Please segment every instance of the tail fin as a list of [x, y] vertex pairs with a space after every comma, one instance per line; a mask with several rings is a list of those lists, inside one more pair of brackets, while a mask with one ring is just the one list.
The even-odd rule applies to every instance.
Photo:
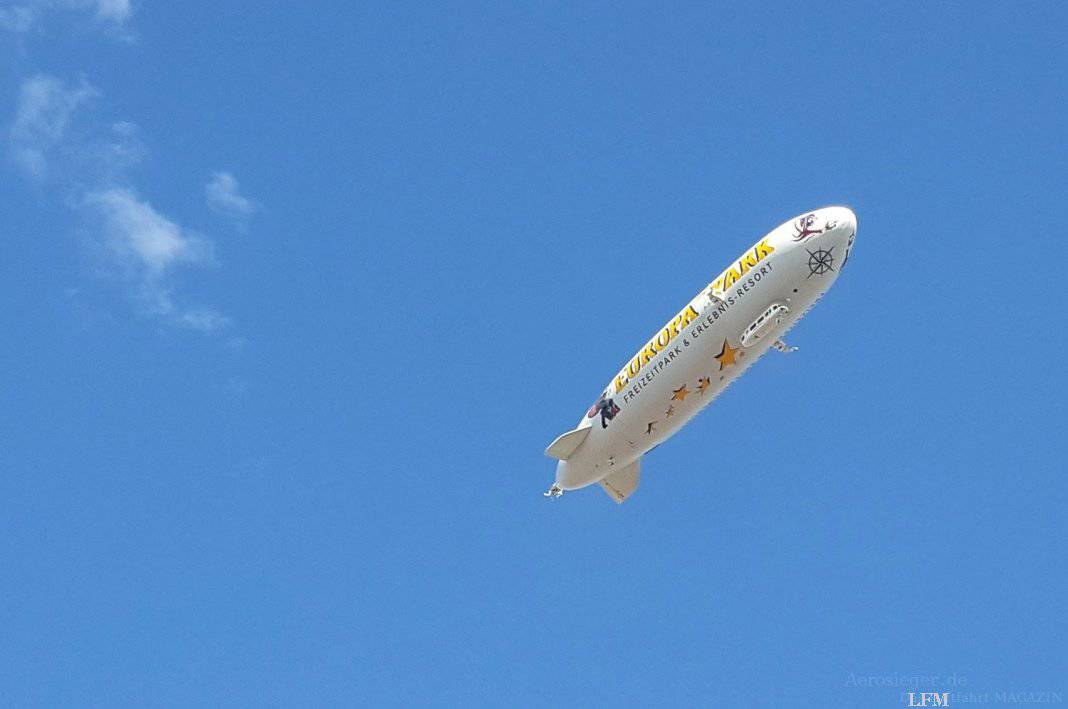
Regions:
[[548, 447], [545, 452], [548, 456], [561, 460], [565, 460], [570, 457], [586, 438], [590, 434], [591, 426], [585, 426], [562, 434], [555, 439]]
[[639, 482], [641, 457], [624, 468], [613, 473], [601, 480], [600, 484], [604, 489], [617, 503], [621, 504], [637, 489]]

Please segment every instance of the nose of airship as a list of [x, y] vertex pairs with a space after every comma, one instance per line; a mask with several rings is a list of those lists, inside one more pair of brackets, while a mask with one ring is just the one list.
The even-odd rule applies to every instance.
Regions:
[[824, 237], [830, 236], [831, 242], [837, 249], [833, 252], [837, 257], [841, 257], [843, 262], [847, 259], [855, 238], [857, 227], [857, 219], [855, 213], [847, 207], [841, 206], [826, 208]]
[[857, 221], [855, 213], [847, 207], [841, 206], [827, 208], [825, 217], [826, 231], [838, 232], [847, 235], [855, 233], [856, 229]]

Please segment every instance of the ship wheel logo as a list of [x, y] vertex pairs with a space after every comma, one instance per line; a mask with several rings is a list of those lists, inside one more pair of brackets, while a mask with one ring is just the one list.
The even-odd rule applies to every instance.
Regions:
[[813, 275], [823, 275], [834, 270], [834, 266], [833, 247], [829, 250], [818, 249], [814, 251], [806, 249], [810, 256], [808, 260], [808, 266], [810, 269], [809, 279]]

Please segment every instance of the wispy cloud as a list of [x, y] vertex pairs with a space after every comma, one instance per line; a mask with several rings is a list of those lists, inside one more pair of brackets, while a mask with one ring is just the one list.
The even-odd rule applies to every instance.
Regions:
[[213, 332], [229, 324], [229, 319], [212, 308], [183, 309], [174, 303], [171, 275], [181, 267], [202, 267], [215, 265], [214, 244], [204, 237], [183, 228], [142, 199], [130, 188], [112, 187], [85, 194], [83, 205], [100, 224], [103, 244], [112, 261], [122, 269], [128, 279], [137, 283], [137, 295], [148, 313], [165, 318], [175, 324], [202, 332]]
[[142, 142], [138, 126], [129, 121], [121, 120], [106, 124], [100, 124], [87, 136], [74, 157], [78, 163], [71, 168], [84, 179], [91, 179], [100, 182], [110, 182], [121, 181], [127, 172], [144, 158], [146, 152]]
[[34, 25], [36, 19], [37, 13], [35, 8], [27, 5], [18, 5], [9, 7], [0, 7], [0, 29], [21, 33], [29, 31]]
[[230, 319], [210, 308], [202, 308], [187, 311], [180, 316], [179, 323], [183, 326], [205, 333], [213, 332], [227, 327], [230, 323]]
[[182, 264], [209, 264], [213, 262], [213, 246], [206, 239], [186, 232], [173, 221], [158, 212], [149, 203], [138, 198], [131, 189], [114, 187], [85, 195], [85, 204], [101, 217], [110, 250], [129, 267], [143, 271], [147, 278], [157, 278], [173, 267]]
[[[40, 186], [59, 189], [66, 204], [73, 205], [91, 227], [89, 231], [108, 271], [117, 271], [133, 289], [133, 295], [144, 311], [176, 326], [207, 333], [227, 327], [230, 319], [211, 307], [190, 307], [179, 304], [173, 294], [178, 273], [184, 269], [210, 267], [216, 264], [214, 243], [206, 237], [185, 227], [153, 206], [131, 186], [130, 169], [141, 160], [144, 152], [137, 127], [128, 121], [106, 122], [98, 119], [85, 107], [102, 94], [85, 81], [73, 85], [43, 73], [26, 80], [20, 90], [9, 142], [13, 161], [25, 175]], [[222, 191], [232, 199], [223, 202], [231, 212], [246, 202], [249, 211], [255, 207], [239, 195], [235, 180], [230, 191]]]
[[240, 220], [247, 219], [256, 209], [255, 203], [241, 194], [237, 180], [230, 172], [220, 171], [214, 173], [205, 188], [207, 203], [213, 211], [233, 217]]
[[44, 17], [54, 11], [69, 11], [81, 13], [83, 17], [91, 17], [99, 24], [112, 29], [120, 30], [120, 36], [129, 39], [127, 31], [128, 23], [133, 14], [133, 6], [129, 0], [24, 0], [16, 4], [12, 3], [0, 8], [0, 29], [18, 33], [24, 33], [36, 28], [41, 24]]
[[132, 14], [133, 9], [129, 0], [96, 0], [96, 15], [100, 20], [109, 21], [121, 26], [127, 22]]
[[[143, 311], [178, 327], [209, 333], [229, 327], [230, 319], [211, 306], [190, 307], [174, 295], [182, 271], [216, 266], [214, 243], [206, 237], [183, 226], [138, 194], [130, 174], [146, 153], [137, 125], [127, 120], [105, 121], [99, 115], [102, 93], [84, 79], [72, 83], [45, 73], [25, 78], [18, 91], [14, 116], [4, 146], [7, 160], [37, 186], [57, 192], [62, 203], [75, 210], [85, 224], [93, 250], [100, 256], [104, 272], [126, 284]], [[24, 33], [43, 30], [53, 16], [68, 15], [72, 21], [91, 22], [95, 28], [122, 40], [134, 39], [129, 27], [136, 3], [129, 0], [0, 0], [0, 32]], [[241, 194], [232, 173], [222, 172], [214, 174], [206, 190], [211, 208], [245, 220], [257, 207]]]
[[84, 80], [77, 86], [69, 86], [55, 77], [44, 75], [38, 75], [24, 81], [19, 92], [15, 118], [10, 133], [12, 156], [21, 169], [34, 179], [44, 179], [48, 171], [49, 154], [62, 144], [70, 126], [72, 117], [77, 108], [98, 95], [97, 91]]

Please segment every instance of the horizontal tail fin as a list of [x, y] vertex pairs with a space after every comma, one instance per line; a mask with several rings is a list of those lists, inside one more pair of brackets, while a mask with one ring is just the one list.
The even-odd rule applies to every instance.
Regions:
[[621, 504], [637, 489], [639, 482], [641, 457], [634, 462], [602, 479], [600, 483], [608, 495], [614, 499], [617, 503]]
[[567, 460], [583, 442], [589, 434], [591, 427], [585, 426], [565, 433], [557, 437], [548, 447], [545, 451], [546, 455], [561, 460]]

